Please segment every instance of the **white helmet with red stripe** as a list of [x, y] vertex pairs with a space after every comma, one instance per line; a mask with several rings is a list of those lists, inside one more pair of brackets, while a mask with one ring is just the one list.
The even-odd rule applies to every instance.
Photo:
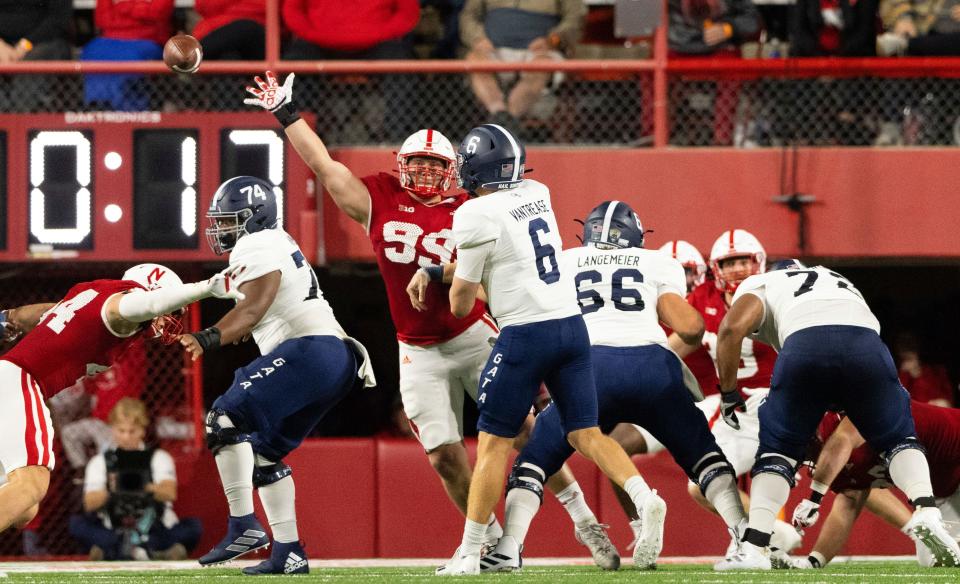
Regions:
[[[456, 174], [456, 153], [450, 141], [441, 133], [432, 129], [422, 129], [405, 139], [397, 155], [400, 185], [406, 190], [419, 198], [429, 199], [446, 191], [450, 186]], [[445, 164], [444, 169], [428, 168], [413, 168], [408, 164], [411, 157], [428, 157], [440, 160]]]
[[710, 256], [710, 267], [713, 273], [718, 288], [723, 291], [733, 293], [745, 277], [737, 280], [728, 282], [722, 277], [720, 262], [727, 259], [742, 257], [750, 257], [753, 261], [753, 267], [749, 275], [763, 273], [766, 267], [766, 252], [757, 238], [747, 231], [740, 229], [734, 229], [723, 232], [712, 245]]
[[[148, 290], [154, 290], [164, 287], [181, 286], [183, 283], [180, 277], [172, 270], [162, 265], [149, 263], [134, 265], [124, 273], [121, 279], [136, 282]], [[163, 344], [173, 344], [184, 330], [183, 319], [186, 312], [186, 308], [178, 310], [173, 314], [161, 315], [155, 318], [151, 323], [154, 338], [159, 338]]]
[[679, 261], [684, 268], [691, 270], [694, 276], [693, 285], [694, 287], [702, 284], [705, 280], [707, 267], [704, 259], [698, 250], [691, 244], [684, 240], [674, 240], [668, 242], [659, 248], [659, 251]]

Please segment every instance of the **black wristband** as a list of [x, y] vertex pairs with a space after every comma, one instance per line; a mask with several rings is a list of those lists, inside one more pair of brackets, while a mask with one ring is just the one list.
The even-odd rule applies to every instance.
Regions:
[[297, 121], [301, 119], [298, 111], [295, 105], [291, 101], [272, 111], [274, 115], [283, 128], [286, 128]]
[[824, 496], [823, 494], [816, 491], [811, 491], [809, 496], [809, 500], [814, 503], [819, 504], [821, 503]]
[[443, 266], [442, 265], [438, 266], [428, 266], [423, 268], [428, 277], [430, 281], [442, 281], [443, 277]]
[[195, 338], [202, 349], [205, 352], [212, 348], [221, 348], [221, 332], [217, 327], [213, 326], [197, 332], [191, 333]]

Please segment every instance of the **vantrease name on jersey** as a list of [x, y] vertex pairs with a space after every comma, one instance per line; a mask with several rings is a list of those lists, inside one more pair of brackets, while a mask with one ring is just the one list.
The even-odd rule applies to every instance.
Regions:
[[587, 267], [605, 265], [637, 266], [641, 257], [631, 254], [605, 254], [603, 255], [590, 255], [578, 258], [578, 267]]
[[540, 200], [533, 202], [524, 204], [509, 211], [510, 215], [518, 222], [549, 212], [549, 208], [544, 200]]

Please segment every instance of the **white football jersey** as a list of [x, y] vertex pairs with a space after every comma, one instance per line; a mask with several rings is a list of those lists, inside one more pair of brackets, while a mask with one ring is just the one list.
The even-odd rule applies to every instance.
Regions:
[[[453, 238], [458, 249], [468, 249], [491, 243], [480, 280], [486, 292], [491, 313], [502, 327], [569, 317], [580, 313], [571, 274], [561, 269], [559, 262], [562, 245], [547, 186], [528, 178], [515, 188], [501, 191], [469, 200], [455, 211], [453, 225]], [[458, 264], [457, 277], [466, 277]]]
[[752, 276], [740, 284], [733, 298], [734, 303], [745, 294], [753, 294], [763, 302], [764, 314], [762, 323], [754, 337], [779, 351], [788, 337], [793, 333], [806, 328], [829, 325], [844, 325], [868, 328], [880, 333], [880, 324], [857, 289], [840, 274], [821, 266], [811, 268], [780, 270]]
[[247, 268], [237, 277], [237, 286], [277, 270], [281, 271], [281, 281], [275, 299], [259, 323], [254, 327], [252, 334], [262, 354], [269, 353], [285, 340], [314, 335], [329, 335], [343, 338], [347, 336], [337, 320], [319, 288], [315, 273], [293, 238], [280, 228], [263, 230], [241, 237], [230, 254], [229, 262], [231, 267], [243, 265]]
[[673, 292], [681, 298], [685, 297], [686, 283], [684, 269], [678, 261], [657, 251], [634, 248], [605, 250], [592, 247], [579, 247], [566, 250], [562, 253], [561, 269], [573, 274], [578, 299], [589, 333], [592, 345], [619, 346], [624, 347], [656, 344], [667, 346], [667, 337], [659, 322], [657, 306], [660, 295]]

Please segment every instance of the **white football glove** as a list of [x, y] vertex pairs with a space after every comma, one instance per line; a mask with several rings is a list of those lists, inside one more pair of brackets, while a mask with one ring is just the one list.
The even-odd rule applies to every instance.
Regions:
[[286, 78], [283, 85], [279, 85], [276, 75], [270, 71], [265, 72], [265, 81], [258, 76], [253, 77], [258, 87], [247, 86], [246, 91], [255, 97], [244, 99], [243, 103], [247, 105], [253, 105], [261, 107], [271, 112], [275, 112], [286, 104], [292, 102], [293, 94], [293, 82], [295, 77], [295, 73], [290, 73]]
[[809, 499], [804, 499], [795, 507], [792, 518], [792, 525], [798, 529], [807, 528], [815, 525], [819, 518], [819, 514], [820, 504], [814, 502]]
[[245, 296], [236, 286], [235, 282], [237, 278], [246, 268], [245, 266], [232, 266], [216, 274], [206, 281], [206, 290], [209, 297], [213, 297], [221, 299], [232, 299], [238, 301], [244, 300]]

